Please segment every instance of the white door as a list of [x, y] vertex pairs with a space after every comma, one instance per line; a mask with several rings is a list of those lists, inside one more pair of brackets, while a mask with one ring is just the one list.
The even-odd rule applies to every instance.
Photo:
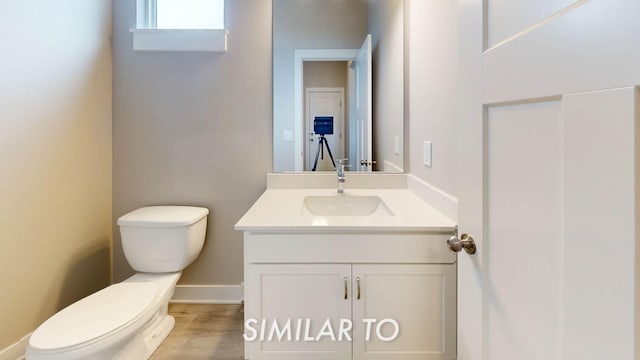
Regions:
[[458, 360], [565, 360], [639, 359], [635, 335], [638, 331], [637, 279], [635, 275], [638, 234], [636, 230], [636, 138], [638, 117], [636, 85], [640, 84], [640, 20], [640, 2], [635, 0], [494, 1], [460, 0], [459, 5], [459, 179], [459, 232], [471, 234], [478, 248], [476, 255], [458, 254]]
[[[255, 332], [247, 332], [249, 336], [257, 336], [251, 341], [245, 341], [245, 358], [253, 360], [341, 360], [351, 358], [351, 343], [347, 341], [334, 341], [328, 336], [323, 336], [317, 341], [311, 339], [321, 334], [328, 318], [332, 325], [332, 329], [338, 329], [341, 319], [351, 319], [351, 301], [350, 290], [351, 264], [256, 264], [250, 266], [246, 279], [246, 297], [253, 299], [245, 311], [245, 321], [252, 319], [258, 320], [258, 324], [249, 324]], [[262, 319], [265, 319], [265, 332], [261, 330]], [[271, 336], [275, 318], [278, 324]], [[278, 340], [278, 332], [285, 334]]]
[[307, 88], [306, 93], [306, 129], [309, 136], [306, 139], [306, 166], [305, 170], [312, 170], [316, 164], [315, 161], [319, 146], [320, 139], [320, 135], [314, 132], [314, 119], [317, 117], [333, 117], [333, 134], [329, 134], [325, 135], [326, 143], [323, 143], [317, 163], [316, 171], [334, 171], [335, 168], [329, 155], [329, 149], [335, 161], [344, 157], [344, 106], [344, 88]]
[[357, 153], [356, 164], [358, 171], [372, 171], [372, 91], [372, 36], [368, 34], [359, 52], [355, 62], [356, 74], [356, 128]]
[[[352, 280], [353, 316], [353, 360], [452, 360], [455, 356], [455, 299], [456, 295], [455, 264], [354, 264]], [[368, 342], [366, 319], [375, 319], [378, 323], [370, 325]], [[386, 319], [392, 319], [398, 322], [398, 335], [394, 337], [395, 325]], [[380, 323], [380, 334], [389, 341], [378, 337], [377, 330]]]

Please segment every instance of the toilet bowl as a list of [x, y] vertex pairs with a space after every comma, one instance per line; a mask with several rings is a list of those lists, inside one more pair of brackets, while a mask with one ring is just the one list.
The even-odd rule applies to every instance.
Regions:
[[182, 270], [197, 258], [203, 246], [206, 228], [207, 208], [162, 206], [141, 208], [123, 216], [118, 220], [126, 258], [137, 273], [124, 281], [110, 286], [75, 302], [57, 313], [40, 325], [30, 338], [26, 354], [27, 360], [116, 359], [148, 359], [171, 331], [175, 323], [174, 318], [168, 314], [168, 303], [172, 296]]

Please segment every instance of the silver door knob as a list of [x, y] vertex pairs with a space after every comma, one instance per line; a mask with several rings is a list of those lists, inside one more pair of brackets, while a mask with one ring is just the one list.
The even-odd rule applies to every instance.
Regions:
[[455, 252], [459, 252], [464, 249], [468, 254], [475, 254], [477, 249], [474, 241], [472, 237], [467, 234], [463, 234], [459, 239], [456, 235], [450, 237], [447, 241], [450, 249]]

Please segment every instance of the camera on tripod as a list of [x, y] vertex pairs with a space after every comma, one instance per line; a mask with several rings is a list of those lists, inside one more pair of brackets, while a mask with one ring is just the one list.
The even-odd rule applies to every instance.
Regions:
[[314, 118], [314, 132], [318, 135], [333, 135], [333, 116], [318, 116]]
[[314, 133], [319, 136], [318, 146], [313, 167], [312, 171], [316, 171], [319, 157], [324, 160], [324, 148], [325, 146], [335, 169], [335, 163], [329, 144], [326, 139], [324, 135], [330, 135], [334, 134], [333, 126], [334, 122], [333, 116], [316, 116], [314, 119]]

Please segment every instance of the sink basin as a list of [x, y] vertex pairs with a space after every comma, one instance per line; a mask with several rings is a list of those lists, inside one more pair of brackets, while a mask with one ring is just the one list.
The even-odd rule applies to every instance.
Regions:
[[308, 196], [304, 198], [303, 205], [303, 209], [316, 216], [366, 216], [375, 215], [392, 216], [392, 213], [379, 196], [359, 196], [337, 195], [335, 196]]

